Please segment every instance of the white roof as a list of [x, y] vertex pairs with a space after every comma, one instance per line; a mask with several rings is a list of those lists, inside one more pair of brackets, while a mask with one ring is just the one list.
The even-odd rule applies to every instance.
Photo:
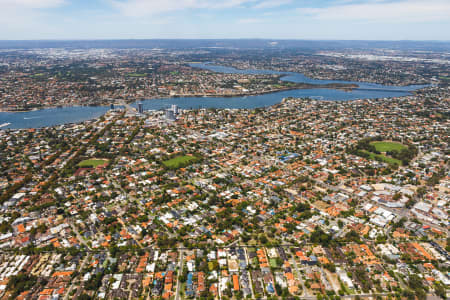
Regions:
[[12, 199], [17, 200], [18, 200], [25, 196], [27, 194], [23, 193], [16, 193], [12, 198]]
[[420, 210], [424, 212], [429, 212], [432, 207], [432, 205], [430, 204], [428, 204], [424, 202], [417, 202], [419, 203], [415, 204], [414, 208]]
[[369, 210], [374, 206], [370, 203], [368, 203], [364, 205], [363, 209], [365, 210]]

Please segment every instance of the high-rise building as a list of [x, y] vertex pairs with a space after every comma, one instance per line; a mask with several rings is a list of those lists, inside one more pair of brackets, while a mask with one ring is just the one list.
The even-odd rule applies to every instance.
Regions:
[[171, 109], [176, 116], [178, 113], [178, 106], [174, 104], [171, 106]]
[[172, 109], [166, 109], [165, 112], [165, 116], [167, 120], [174, 121], [176, 120], [176, 117]]
[[138, 103], [138, 112], [141, 114], [145, 113], [144, 112], [144, 110], [143, 103], [139, 102], [141, 103]]

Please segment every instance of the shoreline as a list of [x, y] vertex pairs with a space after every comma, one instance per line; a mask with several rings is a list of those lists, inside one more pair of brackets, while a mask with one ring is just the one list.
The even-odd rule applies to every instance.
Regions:
[[299, 71], [286, 71], [276, 70], [262, 69], [258, 68], [252, 69], [240, 68], [232, 66], [219, 63], [201, 62], [197, 62], [193, 64], [210, 64], [214, 66], [224, 67], [229, 68], [233, 68], [239, 71], [251, 70], [262, 71], [277, 72], [282, 74], [276, 74], [281, 78], [293, 75], [289, 73], [294, 73], [301, 74], [312, 80], [320, 80], [343, 81], [349, 81], [357, 83], [370, 83], [382, 85], [390, 87], [405, 87], [419, 85], [430, 85], [430, 82], [426, 83], [418, 83], [402, 84], [398, 85], [379, 82], [363, 81], [351, 80], [341, 79], [323, 78], [315, 76], [311, 76], [306, 74]]
[[[116, 99], [113, 101], [124, 101], [127, 105], [142, 101], [158, 99], [186, 98], [191, 97], [214, 98], [227, 98], [253, 96], [268, 94], [292, 90], [317, 89], [332, 89], [350, 92], [361, 87], [358, 83], [373, 83], [370, 82], [339, 83], [339, 82], [324, 84], [316, 84], [301, 82], [298, 83], [282, 79], [291, 75], [296, 72], [287, 72], [259, 69], [254, 70], [277, 72], [282, 74], [273, 74], [280, 80], [284, 82], [289, 82], [295, 84], [294, 86], [288, 86], [276, 89], [265, 91], [249, 92], [245, 92], [233, 94], [188, 94], [168, 95], [136, 98], [132, 100]], [[112, 104], [103, 101], [98, 104], [89, 104], [85, 105], [81, 104], [65, 105], [58, 105], [60, 104], [37, 107], [27, 110], [22, 109], [14, 110], [5, 109], [0, 107], [0, 113], [20, 113], [36, 111], [48, 109], [78, 107], [105, 107]], [[413, 94], [417, 91], [425, 88], [431, 84], [428, 84], [416, 90], [406, 91], [409, 93]], [[408, 85], [389, 85], [388, 87], [396, 86], [401, 87], [407, 87], [421, 84], [410, 84]], [[247, 69], [241, 69], [218, 64], [211, 64], [214, 65], [224, 67], [233, 68], [241, 71]], [[197, 66], [193, 66], [189, 64], [192, 68], [196, 68], [204, 70], [214, 71]], [[207, 63], [201, 62], [193, 64], [209, 64]], [[321, 80], [330, 80], [337, 81], [332, 79], [318, 79]], [[303, 73], [297, 73], [304, 75]]]
[[[232, 94], [185, 94], [169, 95], [161, 97], [153, 97], [137, 98], [131, 101], [127, 101], [122, 99], [117, 99], [117, 101], [125, 101], [126, 104], [131, 104], [140, 101], [152, 100], [157, 99], [164, 99], [187, 98], [191, 97], [210, 98], [231, 98], [238, 97], [255, 96], [280, 92], [294, 90], [317, 89], [334, 89], [338, 90], [351, 91], [360, 87], [354, 84], [346, 84], [334, 83], [319, 85], [314, 84], [300, 83], [298, 85], [264, 91], [254, 92], [247, 92]], [[37, 111], [48, 109], [64, 108], [77, 107], [108, 107], [111, 103], [107, 103], [103, 104], [101, 103], [97, 105], [64, 105], [66, 106], [57, 105], [43, 106], [38, 108], [34, 108], [29, 110], [5, 110], [0, 107], [0, 113], [21, 113]]]
[[[65, 106], [58, 105], [54, 106], [54, 105], [47, 106], [43, 106], [38, 108], [34, 108], [29, 110], [5, 110], [1, 108], [0, 109], [0, 113], [24, 113], [28, 112], [39, 111], [47, 109], [67, 108], [78, 107], [105, 107], [109, 105], [109, 104], [89, 105], [83, 105], [76, 104], [72, 105], [63, 105]], [[138, 101], [140, 100], [135, 100]]]
[[[86, 119], [78, 121], [66, 122], [68, 123], [50, 125], [31, 127], [9, 128], [0, 127], [0, 131], [7, 130], [25, 130], [43, 128], [52, 128], [56, 126], [65, 125], [70, 125], [81, 124], [85, 122], [95, 120], [99, 118], [109, 112], [110, 111], [106, 111], [99, 116]], [[284, 97], [278, 102], [268, 106], [267, 107], [273, 106], [274, 107], [281, 104], [290, 99], [300, 99], [323, 102], [328, 102], [333, 100], [321, 99], [315, 99], [307, 97], [293, 97], [287, 96], [289, 97]], [[350, 100], [345, 100], [345, 102], [359, 101], [364, 100], [369, 100], [367, 99], [352, 99]], [[108, 105], [103, 105], [101, 106], [95, 106], [98, 107], [103, 107]], [[75, 106], [64, 106], [69, 108]], [[239, 108], [245, 110], [250, 108]], [[9, 123], [6, 127], [12, 124], [13, 123]], [[148, 98], [145, 100], [153, 100]], [[0, 113], [5, 112], [0, 110]], [[133, 102], [136, 102], [140, 100], [137, 100]], [[406, 96], [401, 96], [404, 97], [408, 97]], [[394, 98], [398, 98], [396, 97], [391, 97]], [[177, 97], [173, 97], [171, 98], [175, 98]], [[192, 109], [188, 109], [186, 110], [190, 110]]]

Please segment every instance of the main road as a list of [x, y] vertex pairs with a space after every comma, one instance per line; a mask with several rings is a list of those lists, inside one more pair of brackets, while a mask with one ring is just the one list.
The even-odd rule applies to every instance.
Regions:
[[179, 253], [180, 257], [179, 262], [177, 276], [177, 283], [175, 295], [175, 300], [180, 300], [180, 277], [183, 271], [183, 266], [184, 260], [183, 262], [184, 257], [184, 253], [183, 250], [180, 250]]

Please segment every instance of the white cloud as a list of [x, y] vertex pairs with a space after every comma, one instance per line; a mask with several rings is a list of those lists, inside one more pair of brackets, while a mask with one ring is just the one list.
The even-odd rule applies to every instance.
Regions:
[[392, 2], [382, 1], [371, 1], [367, 3], [360, 3], [336, 5], [322, 8], [301, 8], [297, 10], [303, 15], [322, 20], [362, 21], [377, 22], [391, 22], [395, 23], [402, 22], [424, 22], [450, 20], [450, 1], [446, 0], [430, 0], [426, 1], [412, 0], [401, 0]]
[[124, 15], [132, 17], [141, 17], [149, 15], [154, 15], [169, 12], [187, 9], [220, 9], [238, 7], [243, 5], [243, 4], [255, 2], [257, 0], [124, 0], [110, 0], [110, 3]]
[[44, 31], [48, 28], [45, 21], [47, 17], [44, 13], [45, 9], [53, 8], [65, 4], [65, 0], [0, 0], [0, 29], [0, 38], [5, 39], [17, 39], [32, 36], [38, 32], [42, 33]]
[[253, 6], [253, 8], [262, 9], [273, 8], [281, 6], [292, 3], [292, 0], [268, 0], [260, 2]]
[[64, 0], [0, 0], [0, 7], [4, 8], [7, 7], [26, 8], [47, 8], [59, 6], [65, 2]]

